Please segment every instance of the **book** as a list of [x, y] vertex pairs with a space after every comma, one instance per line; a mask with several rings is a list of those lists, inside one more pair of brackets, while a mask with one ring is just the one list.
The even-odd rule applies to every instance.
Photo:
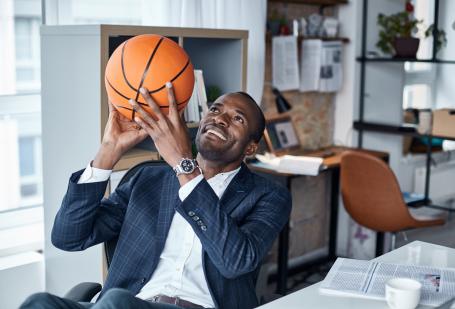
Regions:
[[192, 95], [190, 99], [184, 112], [186, 122], [194, 122], [196, 123], [200, 121], [204, 114], [208, 111], [206, 91], [205, 90], [205, 85], [202, 70], [194, 70], [195, 81]]

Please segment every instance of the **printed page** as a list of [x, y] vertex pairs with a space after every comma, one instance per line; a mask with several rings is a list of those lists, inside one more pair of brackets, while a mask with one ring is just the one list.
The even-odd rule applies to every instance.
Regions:
[[297, 38], [294, 36], [275, 36], [272, 40], [272, 85], [281, 91], [299, 89], [299, 78], [297, 52]]
[[412, 265], [406, 265], [368, 261], [338, 258], [321, 285], [320, 289], [321, 293], [339, 295], [360, 297], [385, 300], [385, 285], [387, 281], [393, 278], [403, 277], [413, 279], [419, 281], [422, 285], [422, 290], [420, 304], [430, 306], [438, 306], [455, 295], [455, 269]]
[[324, 92], [334, 92], [340, 90], [342, 85], [342, 68], [341, 61], [342, 49], [342, 45], [340, 41], [332, 41], [328, 42], [323, 42], [321, 55], [320, 76], [319, 91]]
[[300, 75], [301, 77], [299, 90], [302, 92], [315, 91], [319, 90], [321, 64], [322, 40], [303, 40], [301, 44], [301, 60]]

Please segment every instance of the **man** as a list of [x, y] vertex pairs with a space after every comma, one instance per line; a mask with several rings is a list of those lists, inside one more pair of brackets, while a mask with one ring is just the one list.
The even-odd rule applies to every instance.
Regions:
[[[193, 160], [190, 141], [185, 124], [177, 109], [171, 83], [167, 83], [169, 106], [169, 115], [163, 115], [145, 88], [141, 90], [141, 95], [156, 115], [151, 118], [136, 101], [131, 103], [136, 112], [135, 122], [129, 122], [111, 107], [110, 114], [101, 146], [95, 158], [87, 168], [72, 175], [61, 208], [57, 214], [52, 233], [52, 243], [58, 248], [69, 251], [78, 251], [115, 238], [119, 239], [104, 287], [96, 304], [80, 304], [46, 293], [33, 294], [21, 308], [252, 308], [258, 305], [254, 287], [257, 272], [263, 258], [289, 217], [291, 199], [288, 191], [250, 172], [243, 162], [244, 157], [255, 153], [265, 125], [264, 117], [260, 109], [250, 96], [242, 92], [226, 94], [217, 99], [200, 123], [196, 141], [198, 151], [197, 160]], [[148, 135], [152, 138], [160, 154], [170, 167], [147, 167], [139, 171], [125, 184], [121, 186], [107, 199], [102, 199], [111, 170], [124, 153]]]

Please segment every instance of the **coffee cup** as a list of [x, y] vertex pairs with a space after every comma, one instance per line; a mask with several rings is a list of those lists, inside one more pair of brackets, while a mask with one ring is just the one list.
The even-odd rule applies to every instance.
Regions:
[[386, 282], [385, 290], [385, 294], [386, 300], [390, 308], [395, 309], [414, 309], [419, 304], [422, 286], [421, 283], [415, 280], [407, 278], [393, 278]]

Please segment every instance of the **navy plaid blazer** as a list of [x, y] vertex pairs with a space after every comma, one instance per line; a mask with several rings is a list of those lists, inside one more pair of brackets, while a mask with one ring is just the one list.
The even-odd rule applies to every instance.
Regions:
[[[76, 172], [70, 177], [68, 189], [54, 222], [51, 239], [54, 246], [67, 251], [78, 251], [118, 237], [118, 242], [100, 298], [109, 289], [115, 287], [127, 289], [136, 295], [149, 280], [158, 264], [175, 211], [179, 212], [189, 223], [200, 240], [203, 248], [202, 261], [205, 275], [211, 295], [217, 308], [252, 308], [258, 305], [255, 289], [256, 276], [262, 260], [289, 217], [291, 208], [291, 198], [287, 189], [250, 172], [243, 163], [241, 169], [228, 186], [220, 200], [205, 179], [203, 179], [182, 203], [178, 196], [179, 182], [171, 168], [167, 166], [142, 168], [127, 182], [120, 186], [107, 198], [103, 198], [108, 181], [94, 183], [76, 184], [83, 170]], [[199, 225], [192, 217], [199, 217], [203, 224]]]

